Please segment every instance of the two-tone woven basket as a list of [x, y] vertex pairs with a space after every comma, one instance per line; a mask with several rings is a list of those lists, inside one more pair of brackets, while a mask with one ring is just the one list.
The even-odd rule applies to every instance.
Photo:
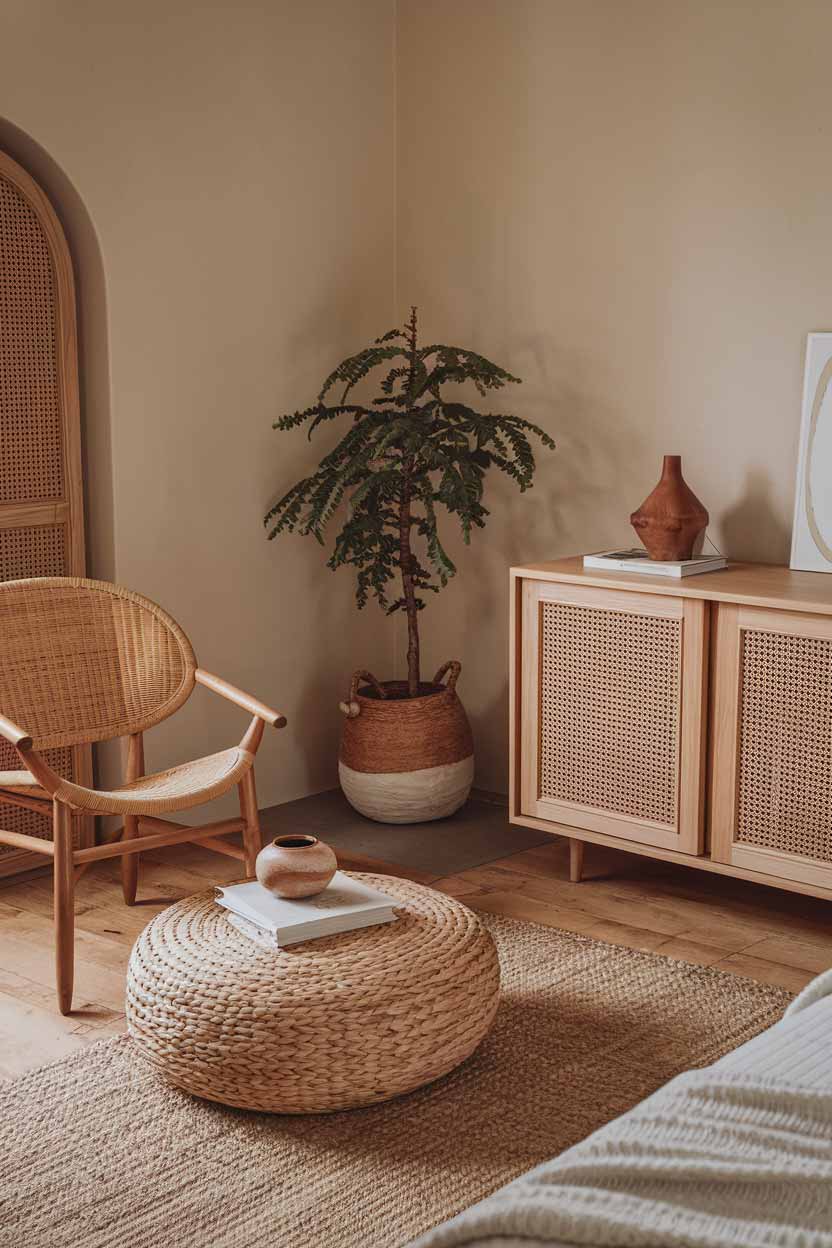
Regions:
[[[354, 808], [373, 820], [392, 823], [414, 823], [446, 817], [461, 807], [468, 798], [474, 775], [473, 745], [469, 721], [455, 689], [462, 665], [454, 660], [443, 665], [430, 683], [421, 684], [419, 697], [408, 698], [406, 682], [379, 682], [366, 670], [354, 673], [348, 700], [340, 705], [345, 719], [339, 762], [341, 788]], [[447, 672], [447, 683], [441, 683]]]

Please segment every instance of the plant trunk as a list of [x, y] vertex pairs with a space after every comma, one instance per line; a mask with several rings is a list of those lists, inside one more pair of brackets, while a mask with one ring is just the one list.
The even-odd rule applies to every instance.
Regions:
[[420, 656], [416, 598], [412, 572], [413, 556], [411, 545], [411, 486], [409, 474], [405, 473], [403, 477], [399, 516], [400, 530], [400, 563], [403, 591], [408, 629], [408, 649], [407, 653], [408, 673], [408, 692], [410, 697], [417, 697], [419, 692], [420, 678]]

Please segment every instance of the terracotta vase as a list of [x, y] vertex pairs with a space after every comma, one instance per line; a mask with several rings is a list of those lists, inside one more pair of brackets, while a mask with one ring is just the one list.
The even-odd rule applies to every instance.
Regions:
[[665, 455], [661, 479], [646, 500], [630, 517], [630, 521], [652, 560], [688, 560], [701, 550], [702, 539], [709, 521], [708, 512], [689, 487], [682, 476], [681, 455]]
[[331, 881], [337, 869], [336, 855], [330, 846], [310, 835], [297, 834], [277, 837], [263, 848], [257, 856], [255, 869], [258, 881], [266, 890], [279, 897], [296, 899], [312, 896], [323, 891]]

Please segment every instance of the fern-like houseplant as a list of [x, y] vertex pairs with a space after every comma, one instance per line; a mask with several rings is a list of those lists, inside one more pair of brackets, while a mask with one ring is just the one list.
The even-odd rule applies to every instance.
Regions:
[[[475, 528], [483, 528], [488, 514], [483, 502], [485, 475], [493, 467], [505, 473], [524, 491], [531, 486], [535, 467], [530, 434], [552, 449], [555, 443], [541, 428], [518, 416], [478, 411], [457, 394], [449, 398], [448, 387], [471, 382], [482, 398], [520, 380], [472, 350], [438, 344], [420, 345], [415, 307], [405, 325], [381, 336], [370, 346], [341, 362], [327, 379], [312, 406], [279, 418], [274, 427], [285, 432], [309, 423], [309, 437], [323, 424], [342, 419], [348, 427], [335, 448], [323, 457], [314, 473], [293, 485], [264, 517], [271, 539], [285, 531], [311, 534], [323, 545], [329, 523], [344, 516], [327, 565], [333, 570], [348, 564], [357, 570], [357, 604], [362, 608], [372, 595], [389, 615], [404, 610], [408, 626], [407, 682], [374, 685], [376, 698], [419, 699], [435, 690], [421, 682], [419, 618], [427, 593], [437, 593], [457, 571], [439, 538], [438, 513], [442, 508], [458, 518], [466, 544]], [[368, 405], [355, 401], [354, 388], [381, 369], [377, 395]], [[358, 705], [351, 699], [349, 713]]]

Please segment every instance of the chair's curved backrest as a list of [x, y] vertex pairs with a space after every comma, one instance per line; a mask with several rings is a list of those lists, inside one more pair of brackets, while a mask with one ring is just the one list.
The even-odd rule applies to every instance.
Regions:
[[0, 712], [31, 734], [38, 749], [100, 741], [145, 730], [172, 714], [189, 696], [194, 686], [196, 662], [190, 642], [174, 620], [150, 600], [109, 583], [77, 578], [38, 578], [0, 583]]

